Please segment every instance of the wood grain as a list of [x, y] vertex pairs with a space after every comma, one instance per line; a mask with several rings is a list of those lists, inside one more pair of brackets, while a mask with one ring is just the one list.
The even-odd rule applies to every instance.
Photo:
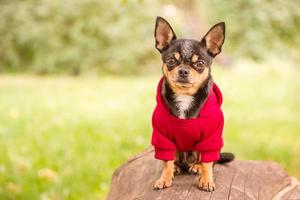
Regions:
[[206, 192], [198, 189], [198, 175], [182, 175], [176, 176], [171, 187], [163, 190], [157, 191], [153, 191], [153, 185], [160, 176], [162, 168], [162, 162], [154, 159], [152, 148], [149, 148], [128, 161], [114, 172], [111, 187], [107, 199], [110, 200], [181, 200], [185, 199], [196, 200], [221, 200], [225, 199], [232, 200], [275, 200], [300, 199], [300, 185], [297, 179], [289, 177], [280, 165], [274, 162], [266, 161], [241, 161], [237, 160], [226, 164], [216, 164], [214, 167], [214, 178], [216, 186], [216, 190], [212, 192]]

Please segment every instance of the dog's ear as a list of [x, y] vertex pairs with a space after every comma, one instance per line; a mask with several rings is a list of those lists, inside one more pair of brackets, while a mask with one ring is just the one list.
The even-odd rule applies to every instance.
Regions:
[[168, 47], [171, 41], [176, 39], [176, 36], [172, 28], [168, 22], [164, 19], [163, 18], [158, 16], [156, 19], [156, 22], [154, 34], [156, 42], [156, 47], [160, 52]]
[[220, 53], [221, 52], [221, 48], [224, 42], [225, 38], [225, 24], [224, 22], [220, 22], [220, 23], [214, 25], [207, 33], [203, 38], [201, 41], [201, 45], [202, 43], [207, 49], [209, 54], [213, 57], [214, 57]]

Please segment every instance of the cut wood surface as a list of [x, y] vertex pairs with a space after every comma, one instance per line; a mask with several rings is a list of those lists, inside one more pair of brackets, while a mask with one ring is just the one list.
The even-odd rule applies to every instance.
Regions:
[[207, 192], [199, 190], [197, 186], [198, 175], [182, 175], [176, 176], [171, 187], [158, 191], [154, 191], [152, 186], [160, 176], [162, 169], [162, 163], [154, 158], [153, 148], [149, 148], [128, 161], [114, 172], [112, 179], [111, 187], [108, 196], [108, 200], [182, 200], [186, 199], [193, 200], [221, 200], [225, 199], [234, 200], [252, 200], [256, 199], [265, 200], [300, 200], [300, 183], [295, 177], [289, 177], [280, 165], [274, 162], [266, 161], [241, 161], [237, 160], [226, 164], [218, 164], [214, 166], [214, 178], [216, 186], [216, 190], [212, 192]]

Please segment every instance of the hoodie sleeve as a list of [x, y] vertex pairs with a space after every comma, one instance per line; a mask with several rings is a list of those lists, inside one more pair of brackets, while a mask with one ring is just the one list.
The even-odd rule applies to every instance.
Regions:
[[219, 117], [217, 117], [217, 120], [213, 120], [215, 125], [214, 128], [208, 129], [203, 135], [203, 137], [200, 142], [196, 144], [195, 149], [195, 150], [200, 151], [201, 157], [201, 162], [211, 162], [216, 161], [220, 159], [220, 153], [221, 149], [223, 146], [223, 139], [222, 135], [224, 123], [224, 119], [222, 111], [219, 113]]
[[152, 138], [151, 142], [154, 147], [155, 151], [155, 158], [161, 160], [174, 160], [174, 156], [176, 147], [174, 143], [165, 135], [161, 133], [161, 132], [157, 127], [153, 116], [152, 121], [152, 128], [153, 126]]

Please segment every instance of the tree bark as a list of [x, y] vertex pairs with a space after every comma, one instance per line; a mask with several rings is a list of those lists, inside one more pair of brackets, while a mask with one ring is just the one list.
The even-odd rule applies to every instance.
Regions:
[[162, 168], [161, 162], [154, 159], [153, 148], [149, 148], [128, 161], [114, 172], [112, 179], [111, 187], [108, 196], [108, 200], [167, 200], [181, 200], [185, 199], [194, 200], [198, 199], [209, 200], [221, 200], [225, 199], [234, 200], [248, 199], [277, 200], [300, 199], [300, 182], [295, 178], [288, 175], [279, 164], [269, 161], [240, 161], [236, 160], [226, 164], [216, 164], [214, 167], [214, 178], [216, 186], [216, 190], [212, 192], [207, 192], [199, 190], [197, 186], [198, 175], [182, 175], [176, 176], [171, 187], [160, 191], [154, 191], [152, 186], [160, 176]]

